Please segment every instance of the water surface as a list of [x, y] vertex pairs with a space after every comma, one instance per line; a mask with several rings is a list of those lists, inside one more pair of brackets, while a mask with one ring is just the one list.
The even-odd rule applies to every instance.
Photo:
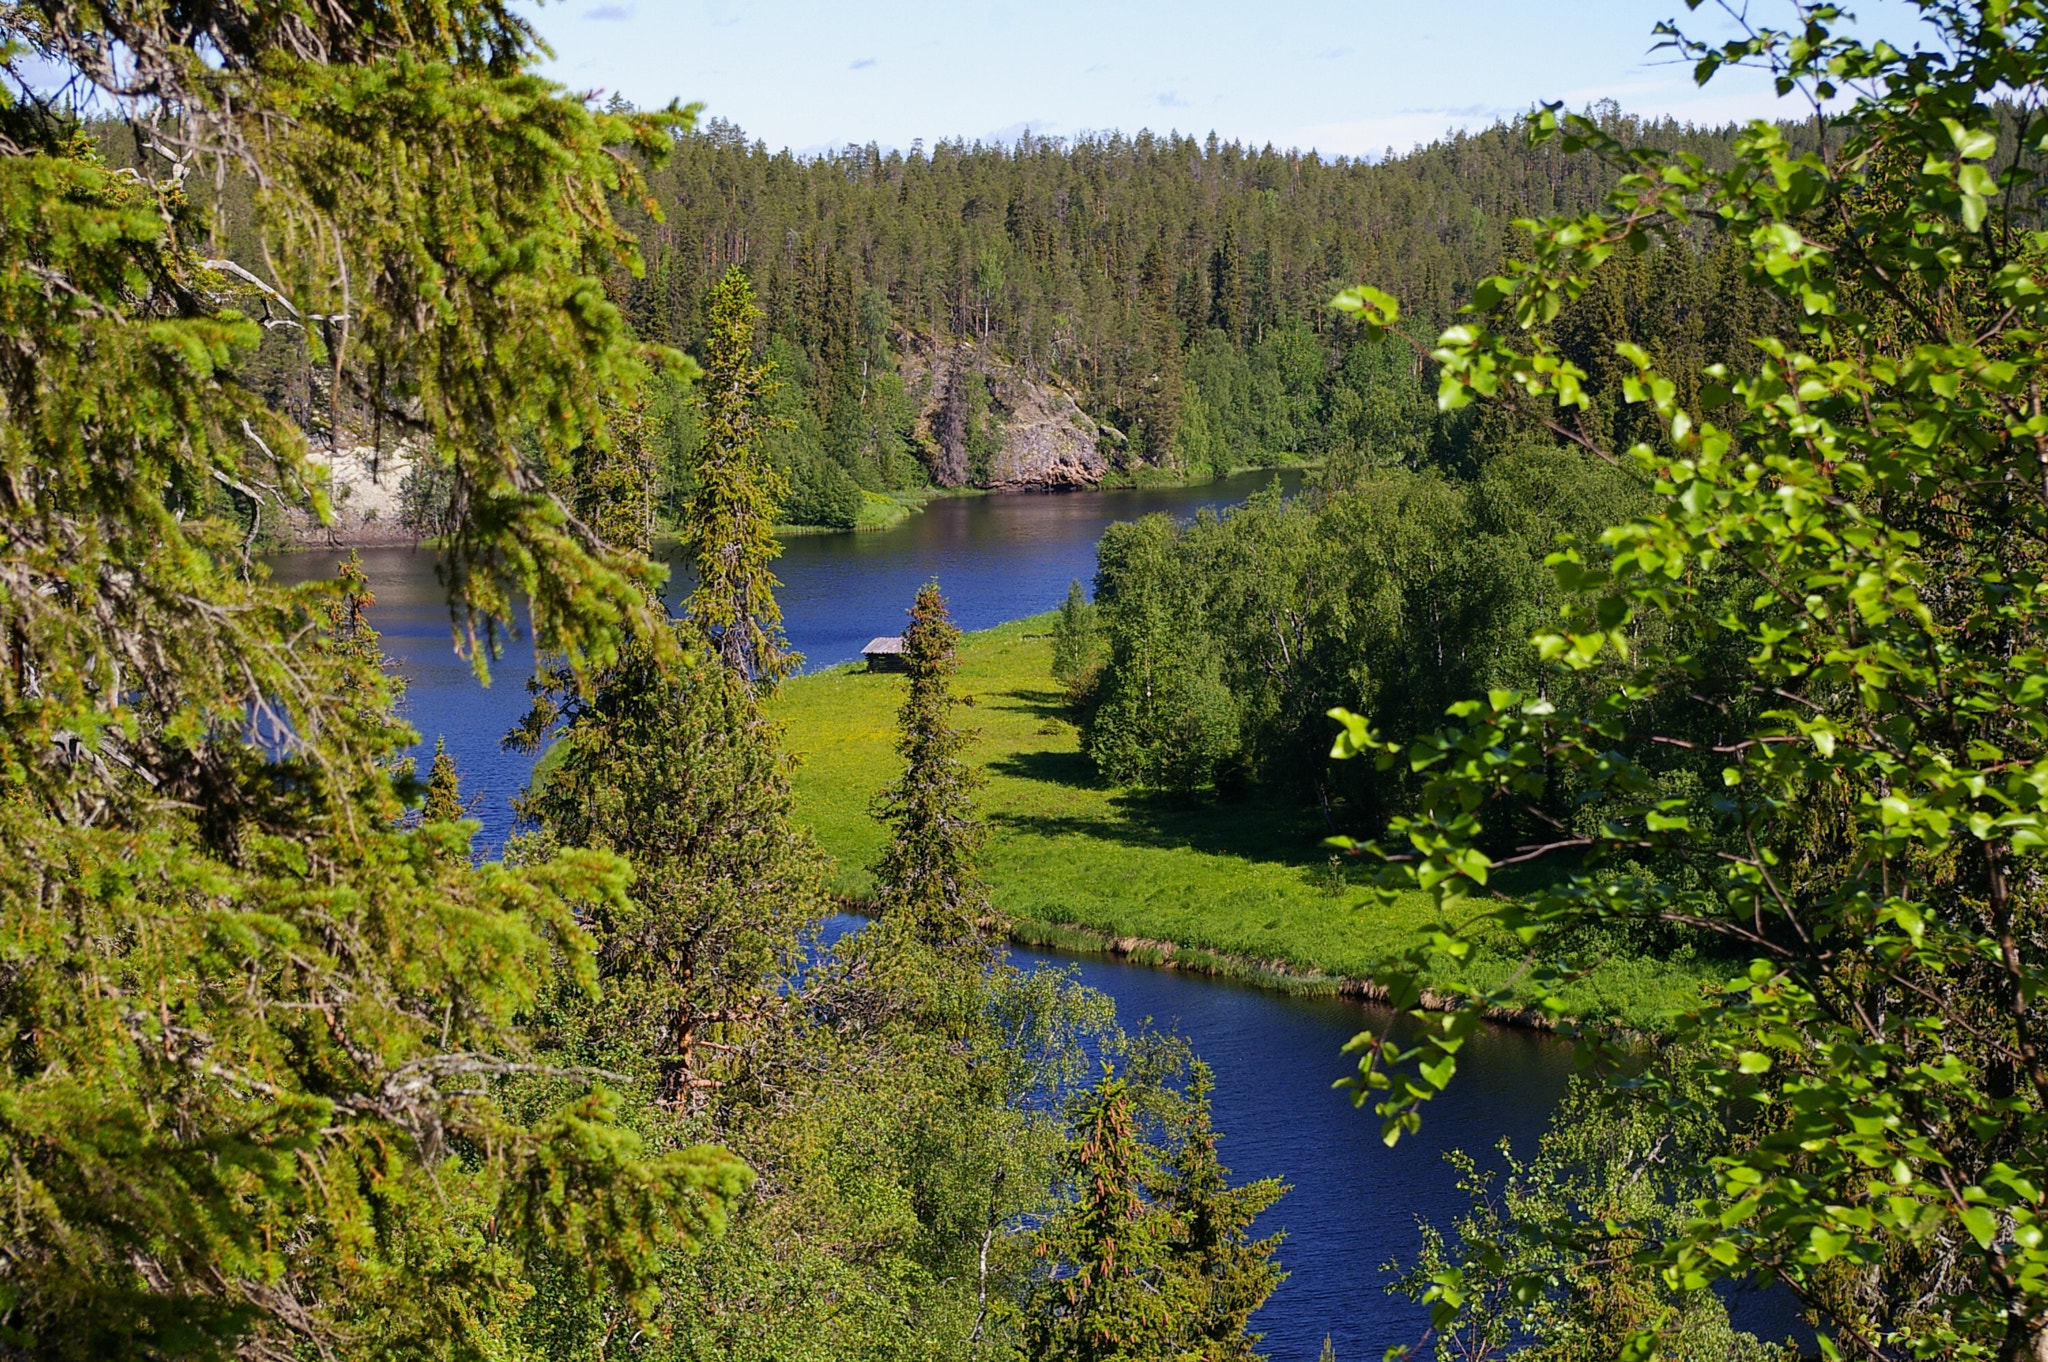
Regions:
[[1460, 1147], [1496, 1167], [1493, 1147], [1505, 1137], [1523, 1159], [1529, 1157], [1570, 1075], [1570, 1048], [1548, 1036], [1496, 1027], [1481, 1028], [1462, 1049], [1457, 1080], [1428, 1108], [1421, 1133], [1385, 1148], [1378, 1118], [1331, 1085], [1355, 1069], [1341, 1047], [1363, 1028], [1384, 1029], [1388, 1010], [1333, 998], [1303, 998], [1097, 957], [1069, 959], [1013, 948], [1012, 961], [1077, 967], [1082, 981], [1113, 996], [1123, 1027], [1146, 1025], [1183, 1036], [1215, 1072], [1213, 1111], [1221, 1156], [1235, 1183], [1273, 1175], [1292, 1189], [1259, 1219], [1256, 1233], [1286, 1232], [1277, 1257], [1290, 1275], [1253, 1322], [1267, 1336], [1261, 1349], [1276, 1362], [1314, 1362], [1327, 1335], [1342, 1362], [1376, 1362], [1390, 1345], [1419, 1343], [1428, 1323], [1426, 1310], [1386, 1291], [1391, 1276], [1380, 1270], [1394, 1258], [1411, 1265], [1420, 1244], [1418, 1216], [1447, 1228], [1468, 1204], [1443, 1153]]
[[[1299, 471], [1251, 474], [1189, 487], [1065, 494], [1017, 493], [941, 498], [888, 531], [790, 536], [773, 568], [781, 583], [776, 593], [791, 644], [811, 670], [855, 660], [869, 639], [899, 633], [919, 586], [936, 576], [947, 596], [953, 618], [965, 630], [986, 628], [1058, 606], [1072, 580], [1092, 581], [1095, 545], [1107, 524], [1161, 511], [1181, 516], [1234, 503], [1272, 484], [1290, 492], [1302, 482]], [[438, 738], [454, 753], [482, 828], [479, 847], [496, 849], [512, 829], [511, 799], [527, 782], [533, 759], [500, 749], [500, 741], [528, 709], [525, 681], [534, 671], [529, 645], [514, 641], [494, 670], [494, 685], [479, 688], [468, 663], [454, 656], [444, 593], [435, 576], [432, 548], [362, 549], [362, 564], [376, 601], [370, 616], [407, 686], [403, 712], [423, 738], [416, 752], [423, 771]], [[278, 554], [272, 566], [284, 581], [331, 575], [342, 554], [330, 549]]]

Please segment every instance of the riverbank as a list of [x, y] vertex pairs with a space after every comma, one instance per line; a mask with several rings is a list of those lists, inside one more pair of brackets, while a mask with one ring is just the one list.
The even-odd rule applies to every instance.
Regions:
[[[1140, 963], [1160, 963], [1291, 991], [1374, 996], [1373, 969], [1433, 921], [1433, 905], [1416, 893], [1381, 908], [1319, 847], [1323, 827], [1308, 812], [1247, 802], [1185, 808], [1099, 784], [1049, 674], [1051, 613], [964, 636], [960, 651], [959, 690], [973, 700], [958, 718], [979, 731], [967, 754], [989, 777], [978, 803], [990, 830], [982, 866], [997, 903], [1027, 944], [1114, 951]], [[797, 814], [835, 859], [832, 888], [851, 899], [864, 898], [884, 835], [869, 813], [873, 796], [900, 768], [893, 744], [902, 677], [867, 673], [856, 665], [795, 678], [785, 684], [775, 710], [803, 763], [796, 776]], [[1572, 1015], [1648, 1030], [1692, 1000], [1714, 970], [1704, 961], [1610, 959], [1573, 987], [1566, 1000]], [[1497, 956], [1472, 965], [1474, 983], [1503, 979], [1513, 964]]]
[[[779, 537], [799, 537], [892, 529], [939, 499], [996, 495], [992, 489], [971, 486], [955, 488], [929, 487], [885, 493], [863, 491], [863, 504], [850, 531], [846, 527], [779, 523], [773, 532]], [[1246, 474], [1308, 471], [1321, 467], [1320, 461], [1294, 461], [1270, 464], [1249, 464], [1196, 481], [1177, 471], [1144, 467], [1108, 474], [1094, 491], [1156, 490], [1174, 488], [1197, 488]], [[1050, 496], [1073, 495], [1073, 488], [1009, 489]]]
[[891, 529], [922, 509], [927, 502], [946, 493], [939, 489], [924, 488], [892, 493], [862, 492], [862, 503], [852, 527], [824, 525], [777, 524], [773, 532], [779, 537], [835, 534], [849, 532], [870, 532]]
[[1101, 483], [1101, 490], [1142, 490], [1166, 487], [1188, 487], [1254, 473], [1293, 472], [1308, 472], [1324, 467], [1321, 459], [1295, 459], [1283, 457], [1278, 462], [1242, 464], [1221, 472], [1215, 472], [1200, 481], [1191, 480], [1183, 472], [1141, 465], [1108, 474]]

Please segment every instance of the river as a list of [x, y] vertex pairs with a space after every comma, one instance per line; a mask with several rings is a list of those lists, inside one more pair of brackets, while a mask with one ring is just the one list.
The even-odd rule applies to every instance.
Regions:
[[1571, 1072], [1569, 1047], [1542, 1035], [1498, 1027], [1483, 1028], [1461, 1050], [1458, 1078], [1427, 1112], [1422, 1131], [1389, 1149], [1380, 1140], [1380, 1120], [1331, 1086], [1355, 1067], [1340, 1050], [1361, 1028], [1385, 1028], [1390, 1011], [1338, 999], [1294, 997], [1098, 957], [1065, 958], [1013, 949], [1012, 960], [1076, 966], [1082, 981], [1111, 995], [1127, 1029], [1146, 1023], [1182, 1036], [1215, 1071], [1214, 1114], [1221, 1156], [1236, 1180], [1280, 1176], [1292, 1189], [1260, 1218], [1258, 1232], [1286, 1231], [1277, 1256], [1290, 1275], [1254, 1321], [1274, 1362], [1315, 1362], [1326, 1336], [1342, 1362], [1377, 1361], [1391, 1344], [1418, 1342], [1427, 1326], [1427, 1312], [1385, 1290], [1391, 1276], [1380, 1270], [1394, 1257], [1411, 1263], [1420, 1242], [1417, 1216], [1447, 1228], [1467, 1203], [1443, 1154], [1460, 1146], [1493, 1167], [1492, 1148], [1506, 1137], [1523, 1158], [1530, 1154]]
[[[1348, 1070], [1340, 1047], [1362, 1027], [1384, 1025], [1385, 1013], [1336, 999], [1299, 998], [1097, 958], [1065, 959], [1019, 949], [1013, 958], [1059, 964], [1113, 997], [1126, 1027], [1145, 1024], [1180, 1033], [1216, 1071], [1214, 1109], [1225, 1161], [1240, 1179], [1280, 1176], [1293, 1190], [1261, 1219], [1260, 1232], [1286, 1231], [1279, 1258], [1291, 1275], [1254, 1321], [1274, 1362], [1314, 1362], [1327, 1335], [1339, 1359], [1377, 1359], [1390, 1344], [1417, 1342], [1427, 1322], [1423, 1310], [1386, 1292], [1388, 1259], [1413, 1258], [1419, 1214], [1445, 1226], [1464, 1204], [1442, 1153], [1456, 1146], [1485, 1158], [1503, 1137], [1526, 1157], [1568, 1080], [1569, 1052], [1549, 1038], [1500, 1028], [1485, 1029], [1461, 1053], [1459, 1080], [1431, 1109], [1421, 1134], [1387, 1150], [1372, 1114], [1357, 1112], [1330, 1085]], [[848, 661], [874, 636], [896, 633], [919, 584], [937, 575], [962, 628], [979, 629], [1057, 606], [1071, 580], [1092, 578], [1095, 543], [1106, 524], [1159, 510], [1184, 516], [1239, 500], [1275, 480], [1264, 473], [1190, 488], [1058, 495], [1006, 495], [942, 499], [887, 532], [790, 537], [776, 566], [788, 635], [812, 668]], [[429, 550], [364, 549], [362, 559], [377, 601], [370, 614], [407, 685], [405, 712], [423, 736], [422, 757], [440, 737], [458, 758], [466, 793], [480, 797], [481, 847], [498, 846], [511, 828], [510, 799], [528, 778], [529, 760], [500, 750], [499, 740], [524, 711], [531, 657], [507, 655], [491, 688], [482, 690], [451, 650], [447, 614]], [[275, 568], [287, 580], [332, 572], [334, 552], [283, 554]], [[1783, 1312], [1744, 1310], [1757, 1326], [1781, 1322]]]
[[[1237, 502], [1271, 484], [1290, 492], [1302, 482], [1300, 472], [1267, 472], [1185, 487], [1087, 493], [943, 497], [887, 531], [790, 536], [773, 568], [781, 584], [776, 593], [790, 643], [812, 669], [855, 660], [871, 638], [899, 633], [920, 584], [936, 576], [943, 585], [955, 623], [970, 631], [1057, 607], [1074, 579], [1092, 581], [1095, 545], [1106, 525], [1158, 511], [1184, 516]], [[393, 547], [361, 549], [362, 563], [376, 601], [371, 617], [407, 686], [403, 712], [424, 739], [416, 753], [423, 771], [439, 737], [459, 761], [465, 794], [478, 800], [479, 846], [496, 849], [512, 828], [511, 799], [527, 782], [533, 759], [500, 750], [500, 740], [526, 712], [533, 657], [512, 643], [487, 689], [477, 686], [468, 663], [454, 656], [444, 593], [434, 577], [432, 549]], [[279, 554], [272, 567], [282, 581], [330, 575], [342, 555], [328, 549]]]

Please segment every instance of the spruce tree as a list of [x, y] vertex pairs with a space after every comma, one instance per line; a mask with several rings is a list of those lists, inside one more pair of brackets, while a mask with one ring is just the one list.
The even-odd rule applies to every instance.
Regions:
[[[281, 586], [252, 551], [264, 503], [320, 517], [327, 509], [308, 450], [402, 427], [453, 485], [440, 551], [457, 629], [483, 659], [522, 595], [540, 645], [588, 667], [615, 657], [653, 567], [584, 537], [543, 489], [579, 440], [604, 438], [600, 388], [630, 382], [640, 361], [598, 275], [638, 264], [609, 207], [645, 156], [660, 157], [675, 119], [602, 114], [528, 70], [538, 51], [525, 22], [492, 0], [275, 7], [221, 0], [200, 10], [52, 2], [0, 7], [0, 51], [39, 64], [41, 93], [0, 98], [0, 484], [0, 916], [6, 935], [0, 1147], [8, 1210], [3, 1351], [45, 1357], [496, 1356], [535, 1271], [642, 1306], [663, 1250], [703, 1240], [747, 1184], [744, 1166], [716, 1149], [649, 1149], [586, 1070], [564, 1072], [556, 1100], [514, 1114], [499, 1085], [534, 1062], [518, 1019], [550, 980], [589, 973], [574, 908], [618, 904], [626, 869], [614, 856], [577, 851], [546, 867], [478, 867], [451, 855], [446, 827], [408, 825], [393, 759], [415, 739], [393, 710], [357, 563], [337, 583]], [[247, 384], [266, 330], [310, 339], [319, 409], [301, 426]], [[117, 169], [80, 126], [79, 107], [147, 110], [149, 147]], [[216, 169], [250, 195], [246, 231], [222, 236], [187, 192]]]
[[1077, 1115], [1067, 1168], [1076, 1193], [1071, 1205], [1039, 1234], [1034, 1250], [1047, 1268], [1026, 1310], [1025, 1329], [1027, 1355], [1035, 1362], [1095, 1362], [1168, 1356], [1167, 1343], [1175, 1328], [1160, 1288], [1167, 1222], [1145, 1200], [1142, 1189], [1155, 1173], [1156, 1153], [1143, 1141], [1131, 1091], [1124, 1079], [1107, 1078], [1089, 1095]]
[[1258, 1335], [1247, 1332], [1249, 1319], [1285, 1277], [1272, 1260], [1280, 1238], [1249, 1239], [1250, 1222], [1286, 1190], [1273, 1178], [1232, 1189], [1216, 1154], [1216, 1134], [1210, 1120], [1211, 1075], [1206, 1065], [1195, 1064], [1174, 1143], [1166, 1154], [1147, 1137], [1138, 1094], [1126, 1078], [1106, 1076], [1079, 1106], [1066, 1164], [1074, 1199], [1035, 1236], [1034, 1252], [1044, 1266], [1027, 1294], [1023, 1319], [1027, 1354], [1036, 1362], [1135, 1362], [1154, 1359], [1197, 1359], [1201, 1362], [1257, 1362]]
[[[337, 697], [355, 720], [372, 725], [389, 722], [404, 694], [404, 682], [383, 651], [381, 636], [368, 617], [376, 602], [358, 552], [353, 550], [337, 567], [320, 609], [319, 647], [337, 661], [346, 664]], [[392, 757], [392, 769], [410, 768], [410, 760]]]
[[[563, 667], [535, 679], [535, 707], [507, 742], [530, 751], [551, 745], [550, 757], [516, 807], [540, 832], [516, 848], [519, 857], [545, 863], [592, 850], [623, 857], [633, 869], [629, 891], [585, 915], [602, 995], [559, 987], [537, 1011], [551, 1059], [565, 1066], [594, 1066], [629, 1079], [625, 1102], [634, 1122], [662, 1145], [689, 1149], [704, 1138], [757, 1151], [765, 1148], [756, 1123], [764, 1105], [802, 1122], [792, 1093], [769, 1073], [798, 1023], [789, 988], [803, 962], [803, 935], [822, 913], [822, 855], [792, 820], [791, 761], [754, 685], [774, 671], [699, 645], [740, 638], [739, 630], [707, 637], [693, 620], [673, 620], [630, 642], [619, 662], [580, 678]], [[572, 485], [579, 516], [623, 543], [649, 542], [654, 471], [629, 423], [620, 438], [579, 465]], [[528, 1331], [553, 1356], [599, 1349], [630, 1303], [606, 1295], [550, 1290], [528, 1310]], [[723, 1272], [750, 1270], [749, 1248], [742, 1246], [737, 1263], [686, 1264], [674, 1254], [666, 1259], [664, 1329], [688, 1329], [693, 1305], [716, 1317], [735, 1308]], [[725, 462], [721, 478], [698, 480], [691, 523], [720, 521], [719, 506], [758, 504], [757, 461]], [[770, 578], [763, 575], [750, 619], [776, 618]]]
[[611, 439], [605, 443], [588, 445], [578, 453], [574, 494], [578, 515], [601, 542], [613, 548], [649, 556], [654, 546], [656, 476], [647, 409], [640, 400], [612, 398], [605, 403]]
[[930, 946], [972, 953], [986, 950], [1004, 931], [975, 865], [984, 834], [970, 802], [982, 776], [959, 757], [971, 735], [951, 725], [949, 712], [960, 702], [952, 688], [959, 635], [935, 580], [922, 587], [911, 610], [902, 655], [909, 682], [899, 717], [898, 750], [906, 760], [905, 773], [877, 797], [876, 815], [891, 826], [893, 837], [874, 867], [876, 904], [883, 917], [906, 923]]
[[434, 757], [430, 768], [427, 796], [420, 816], [424, 823], [456, 822], [467, 816], [460, 788], [460, 776], [453, 756], [445, 750], [445, 740], [437, 738]]
[[[560, 750], [518, 805], [559, 846], [604, 849], [624, 856], [635, 870], [628, 907], [593, 916], [600, 977], [615, 984], [612, 1000], [582, 1018], [582, 1053], [612, 1068], [646, 1076], [658, 1104], [689, 1117], [745, 1069], [739, 1060], [780, 1010], [783, 983], [796, 965], [799, 933], [820, 912], [820, 856], [808, 836], [793, 827], [789, 758], [754, 686], [778, 676], [790, 659], [779, 650], [779, 613], [756, 539], [767, 541], [773, 474], [758, 454], [753, 410], [762, 372], [750, 360], [753, 302], [744, 274], [734, 270], [712, 312], [721, 329], [706, 350], [707, 436], [687, 522], [736, 534], [733, 558], [697, 539], [699, 583], [688, 620], [671, 622], [629, 646], [623, 661], [582, 686], [565, 670], [536, 683], [536, 706], [511, 742], [532, 751], [552, 739]], [[578, 467], [574, 495], [582, 518], [643, 550], [651, 543], [652, 463], [643, 456], [638, 412], [628, 412], [620, 435]], [[673, 633], [691, 634], [712, 646], [677, 663], [663, 646]]]
[[600, 976], [614, 987], [589, 1037], [591, 1060], [647, 1076], [657, 1101], [687, 1115], [744, 1070], [744, 1052], [781, 1006], [780, 984], [799, 963], [798, 935], [821, 911], [820, 856], [809, 837], [792, 825], [791, 761], [744, 677], [712, 659], [668, 669], [638, 657], [609, 676], [593, 698], [575, 705], [556, 739], [562, 751], [518, 807], [563, 846], [606, 850], [627, 858], [635, 873], [626, 903], [604, 908], [591, 918]]
[[726, 666], [751, 681], [772, 686], [798, 661], [786, 647], [770, 564], [780, 551], [772, 529], [787, 487], [762, 454], [761, 440], [766, 424], [757, 408], [765, 394], [767, 369], [755, 360], [755, 327], [761, 315], [745, 271], [733, 265], [708, 296], [702, 387], [701, 447], [695, 469], [697, 487], [684, 523], [687, 558], [696, 580], [686, 611], [699, 635]]
[[1261, 1336], [1248, 1331], [1250, 1318], [1286, 1277], [1272, 1259], [1282, 1236], [1252, 1240], [1249, 1229], [1256, 1216], [1279, 1199], [1287, 1189], [1276, 1179], [1264, 1179], [1233, 1189], [1218, 1156], [1211, 1110], [1213, 1075], [1209, 1065], [1198, 1060], [1193, 1066], [1179, 1143], [1170, 1160], [1160, 1199], [1174, 1217], [1168, 1256], [1179, 1290], [1178, 1317], [1191, 1345], [1205, 1362], [1250, 1359]]

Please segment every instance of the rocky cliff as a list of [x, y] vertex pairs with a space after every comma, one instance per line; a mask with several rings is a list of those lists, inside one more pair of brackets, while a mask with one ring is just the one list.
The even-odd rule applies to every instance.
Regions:
[[[943, 487], [980, 486], [995, 490], [1077, 490], [1098, 487], [1110, 467], [1101, 447], [1122, 437], [1087, 416], [1067, 391], [1050, 380], [1036, 378], [992, 349], [967, 340], [902, 333], [894, 338], [905, 388], [919, 407], [914, 433], [934, 483]], [[413, 543], [418, 535], [406, 520], [405, 489], [414, 459], [405, 446], [379, 452], [368, 444], [311, 452], [312, 461], [327, 466], [335, 523], [324, 527], [297, 513], [290, 515], [290, 537], [303, 545], [362, 546]]]
[[974, 484], [994, 489], [1070, 490], [1096, 487], [1109, 469], [1099, 446], [1105, 434], [1064, 389], [1049, 381], [1030, 377], [1022, 368], [970, 340], [899, 334], [895, 339], [903, 382], [920, 409], [914, 431], [935, 483], [948, 488]]
[[308, 452], [310, 462], [326, 468], [334, 522], [323, 527], [310, 516], [294, 511], [288, 515], [290, 538], [303, 545], [349, 547], [414, 543], [418, 536], [405, 522], [403, 490], [412, 468], [412, 453], [404, 446], [380, 452], [368, 445], [346, 446], [334, 452], [316, 448]]

